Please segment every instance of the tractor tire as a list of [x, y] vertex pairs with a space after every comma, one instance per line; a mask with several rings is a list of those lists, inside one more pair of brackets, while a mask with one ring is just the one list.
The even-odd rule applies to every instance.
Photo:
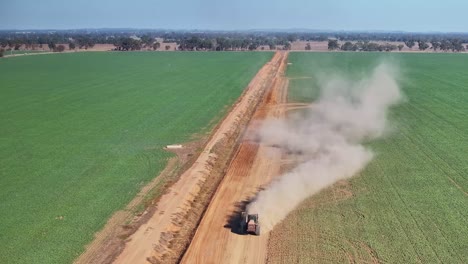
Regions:
[[259, 236], [260, 234], [260, 225], [258, 225], [256, 226], [255, 235]]
[[241, 222], [239, 228], [239, 234], [243, 234], [242, 235], [246, 233], [246, 226], [245, 222]]

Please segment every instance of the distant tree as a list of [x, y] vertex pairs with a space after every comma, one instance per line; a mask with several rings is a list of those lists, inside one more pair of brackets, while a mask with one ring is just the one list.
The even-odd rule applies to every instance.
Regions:
[[0, 49], [0, 57], [3, 57], [4, 55], [4, 49], [2, 49], [4, 48]]
[[253, 43], [248, 46], [248, 50], [251, 51], [256, 50], [258, 46], [256, 45], [258, 44]]
[[276, 45], [272, 43], [269, 44], [269, 49], [271, 50], [275, 50], [276, 49]]
[[328, 42], [328, 50], [334, 50], [339, 49], [339, 47], [338, 40], [333, 40], [329, 39]]
[[140, 40], [128, 37], [123, 37], [116, 40], [115, 39], [114, 46], [116, 46], [116, 50], [122, 51], [139, 50], [141, 49], [141, 44], [142, 44]]
[[346, 51], [355, 51], [357, 50], [357, 46], [352, 43], [348, 41], [346, 42], [341, 46], [341, 50]]
[[292, 43], [288, 42], [284, 45], [284, 48], [282, 49], [286, 50], [290, 50], [291, 48], [291, 44]]
[[364, 42], [360, 41], [359, 41], [355, 43], [356, 50], [363, 50], [364, 44]]
[[445, 40], [445, 39], [440, 42], [440, 50], [444, 51], [448, 51], [452, 49], [452, 42], [448, 40]]
[[287, 39], [289, 42], [293, 42], [297, 40], [297, 35], [293, 34], [289, 34], [287, 37]]
[[76, 39], [76, 44], [78, 45], [79, 49], [83, 49], [82, 48], [86, 49], [94, 47], [95, 43], [95, 39], [92, 38], [92, 37], [85, 35], [83, 36], [77, 36]]
[[265, 48], [264, 46], [261, 46], [261, 47], [262, 52]]
[[423, 50], [422, 51], [427, 49], [428, 47], [429, 49], [429, 45], [424, 41], [420, 41], [422, 40], [418, 41], [418, 46], [419, 50]]
[[396, 45], [387, 43], [385, 44], [380, 45], [379, 51], [383, 51], [390, 52], [397, 49], [398, 47]]
[[54, 51], [57, 52], [63, 52], [65, 50], [65, 46], [60, 44], [60, 45], [57, 46]]
[[73, 50], [77, 47], [76, 46], [74, 42], [69, 42], [69, 50]]
[[385, 49], [386, 48], [382, 45], [376, 44], [378, 43], [368, 42], [367, 41], [363, 43], [362, 44], [361, 50], [364, 51], [384, 51]]
[[213, 40], [209, 39], [203, 39], [200, 44], [200, 48], [204, 50], [213, 50], [215, 48], [215, 44]]
[[431, 41], [432, 48], [434, 51], [438, 51], [436, 50], [439, 49], [441, 45], [438, 41]]
[[215, 45], [215, 50], [220, 51], [222, 51], [228, 49], [230, 44], [228, 40], [224, 37], [217, 37], [215, 40], [216, 44]]
[[397, 46], [399, 51], [401, 51], [403, 49], [404, 45], [402, 44], [400, 44]]
[[168, 45], [166, 45], [165, 48], [166, 51], [170, 49], [170, 46]]
[[458, 52], [465, 51], [465, 47], [462, 45], [462, 41], [458, 39], [454, 39], [451, 41], [452, 47], [452, 51], [454, 52]]
[[48, 48], [52, 51], [55, 50], [56, 46], [56, 44], [52, 41], [51, 40], [48, 44]]
[[310, 43], [307, 43], [305, 47], [305, 50], [311, 50], [311, 46]]
[[413, 46], [414, 48], [415, 42], [414, 40], [408, 40], [404, 42], [407, 47], [411, 49], [412, 49]]
[[19, 50], [21, 46], [21, 43], [15, 43], [14, 48], [14, 50]]
[[153, 50], [158, 50], [160, 48], [161, 44], [159, 42], [155, 42], [153, 45]]
[[142, 44], [146, 47], [152, 47], [153, 42], [154, 44], [155, 39], [149, 35], [143, 35], [141, 38]]

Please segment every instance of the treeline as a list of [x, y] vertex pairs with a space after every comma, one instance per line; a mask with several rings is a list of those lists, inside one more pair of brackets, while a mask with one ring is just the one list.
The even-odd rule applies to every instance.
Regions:
[[[408, 40], [404, 41], [404, 45], [402, 44], [397, 45], [388, 43], [381, 44], [373, 42], [367, 41], [358, 41], [354, 43], [350, 41], [347, 41], [341, 45], [339, 44], [337, 39], [329, 39], [328, 42], [328, 49], [331, 50], [354, 51], [386, 51], [388, 52], [396, 50], [401, 51], [406, 45], [410, 50], [417, 45], [417, 49], [423, 51], [428, 49], [432, 49], [434, 51], [440, 50], [446, 52], [450, 51], [455, 52], [461, 52], [466, 50], [461, 40], [459, 39], [445, 39], [441, 41], [435, 40], [428, 42], [421, 40]], [[310, 43], [305, 48], [306, 50], [310, 49]]]
[[[179, 50], [255, 50], [261, 46], [266, 46], [270, 49], [275, 49], [279, 46], [288, 50], [295, 39], [290, 36], [267, 36], [260, 34], [220, 33], [202, 33], [172, 32], [163, 34], [147, 33], [141, 35], [126, 33], [118, 33], [112, 34], [108, 33], [90, 34], [54, 33], [2, 34], [0, 34], [0, 45], [4, 50], [5, 48], [17, 50], [23, 48], [30, 50], [47, 48], [52, 49], [59, 44], [68, 44], [70, 49], [84, 49], [91, 48], [96, 44], [114, 44], [116, 50], [126, 51], [131, 50], [152, 49], [156, 50], [161, 48], [168, 49], [169, 46], [163, 43], [176, 43]], [[164, 40], [162, 41], [156, 41], [156, 37]]]
[[[148, 49], [156, 50], [161, 49], [169, 49], [174, 46], [168, 43], [176, 43], [179, 50], [254, 50], [263, 48], [272, 50], [279, 49], [290, 49], [293, 41], [322, 41], [333, 40], [328, 47], [332, 50], [339, 49], [349, 51], [392, 51], [404, 48], [391, 44], [379, 44], [371, 41], [402, 42], [411, 49], [417, 44], [420, 50], [431, 48], [435, 50], [451, 51], [463, 51], [465, 48], [463, 44], [468, 42], [468, 33], [436, 33], [432, 34], [395, 32], [325, 32], [301, 30], [294, 32], [268, 31], [246, 31], [242, 32], [226, 31], [182, 31], [118, 29], [104, 29], [102, 30], [72, 30], [50, 31], [46, 30], [32, 31], [0, 31], [0, 49], [43, 49], [47, 47], [51, 50], [60, 51], [59, 44], [68, 45], [69, 49], [86, 49], [91, 48], [96, 44], [111, 44], [115, 46], [115, 50], [123, 50], [121, 51]], [[338, 46], [338, 41], [345, 43]], [[305, 49], [311, 49], [310, 44]]]
[[256, 50], [260, 47], [264, 48], [265, 46], [271, 50], [275, 50], [279, 45], [283, 49], [290, 49], [291, 45], [290, 41], [286, 38], [268, 38], [264, 36], [225, 37], [223, 35], [222, 37], [210, 38], [206, 37], [204, 38], [196, 36], [193, 36], [188, 38], [184, 38], [175, 42], [179, 45], [179, 50], [214, 50], [218, 51], [239, 50]]
[[47, 48], [52, 51], [56, 52], [60, 52], [64, 51], [66, 47], [62, 44], [67, 44], [70, 50], [75, 48], [84, 49], [92, 48], [96, 43], [101, 43], [102, 39], [94, 36], [82, 35], [75, 35], [72, 37], [65, 37], [60, 35], [52, 34], [44, 34], [20, 35], [12, 37], [10, 36], [2, 36], [0, 33], [0, 50], [18, 50], [24, 45], [25, 50], [34, 50]]
[[400, 42], [404, 42], [413, 40], [416, 41], [426, 41], [424, 42], [439, 41], [453, 39], [457, 39], [462, 41], [464, 43], [468, 43], [468, 33], [419, 33], [397, 32], [337, 32], [329, 34], [329, 38], [333, 38], [342, 41], [377, 41]]

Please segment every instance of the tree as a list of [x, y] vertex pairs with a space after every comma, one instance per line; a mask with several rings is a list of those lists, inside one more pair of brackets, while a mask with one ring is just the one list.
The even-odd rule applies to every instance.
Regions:
[[402, 44], [400, 44], [397, 46], [399, 51], [401, 51], [403, 49], [404, 45]]
[[69, 42], [69, 50], [73, 50], [77, 47], [76, 46], [74, 42]]
[[166, 51], [170, 49], [170, 46], [168, 45], [166, 45], [165, 48]]
[[284, 45], [284, 48], [282, 49], [286, 50], [290, 50], [291, 48], [291, 44], [292, 43], [288, 42]]
[[297, 38], [298, 37], [294, 34], [291, 34], [287, 36], [287, 40], [290, 42], [294, 42]]
[[256, 50], [258, 46], [256, 45], [258, 44], [253, 43], [248, 46], [249, 51], [251, 51]]
[[438, 51], [436, 50], [441, 47], [439, 46], [441, 45], [438, 41], [431, 41], [431, 44], [434, 51]]
[[420, 41], [422, 40], [418, 41], [418, 46], [419, 50], [423, 50], [422, 51], [427, 49], [428, 47], [429, 49], [429, 45], [424, 41]]
[[310, 43], [307, 43], [305, 47], [305, 50], [311, 50], [311, 46]]
[[407, 47], [411, 49], [413, 49], [411, 48], [415, 45], [415, 41], [413, 40], [408, 40], [404, 42]]
[[20, 43], [16, 43], [14, 47], [14, 50], [19, 50], [21, 46], [21, 44]]
[[75, 40], [79, 48], [80, 49], [84, 48], [86, 49], [91, 48], [95, 45], [95, 41], [93, 38], [86, 35], [84, 36], [77, 36]]
[[349, 42], [345, 42], [341, 47], [341, 50], [348, 51], [355, 51], [357, 50], [357, 46], [352, 43], [348, 41]]
[[159, 49], [161, 44], [158, 42], [157, 42], [153, 44], [153, 50], [158, 50]]
[[440, 42], [440, 50], [445, 51], [450, 51], [448, 50], [452, 49], [452, 42], [448, 40], [445, 39]]
[[136, 50], [140, 50], [141, 48], [141, 42], [140, 40], [128, 37], [122, 37], [114, 42], [114, 45], [117, 47], [116, 50], [123, 51]]
[[65, 46], [63, 45], [58, 45], [55, 49], [56, 52], [63, 52], [65, 50]]
[[4, 49], [2, 49], [4, 48], [0, 49], [0, 57], [3, 57], [4, 55]]
[[154, 38], [148, 35], [143, 35], [141, 38], [141, 40], [145, 47], [151, 47], [155, 40]]
[[386, 43], [387, 44], [380, 45], [379, 51], [383, 51], [383, 50], [387, 52], [390, 52], [397, 49], [397, 46], [392, 44]]
[[328, 50], [335, 50], [339, 48], [338, 40], [333, 40], [329, 39], [328, 42]]
[[355, 43], [356, 50], [363, 50], [364, 44], [362, 41], [359, 41]]
[[454, 39], [451, 41], [452, 45], [452, 51], [454, 52], [458, 52], [465, 51], [465, 47], [462, 45], [462, 41], [458, 39]]
[[48, 48], [52, 51], [55, 50], [56, 46], [56, 44], [52, 41], [51, 40], [48, 44]]

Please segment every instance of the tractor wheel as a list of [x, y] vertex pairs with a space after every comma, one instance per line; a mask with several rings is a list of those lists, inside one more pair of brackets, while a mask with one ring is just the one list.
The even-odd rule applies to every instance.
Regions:
[[260, 226], [258, 225], [257, 224], [255, 233], [258, 237], [260, 234]]
[[242, 221], [240, 224], [239, 229], [239, 233], [241, 234], [245, 234], [246, 227], [245, 222]]

